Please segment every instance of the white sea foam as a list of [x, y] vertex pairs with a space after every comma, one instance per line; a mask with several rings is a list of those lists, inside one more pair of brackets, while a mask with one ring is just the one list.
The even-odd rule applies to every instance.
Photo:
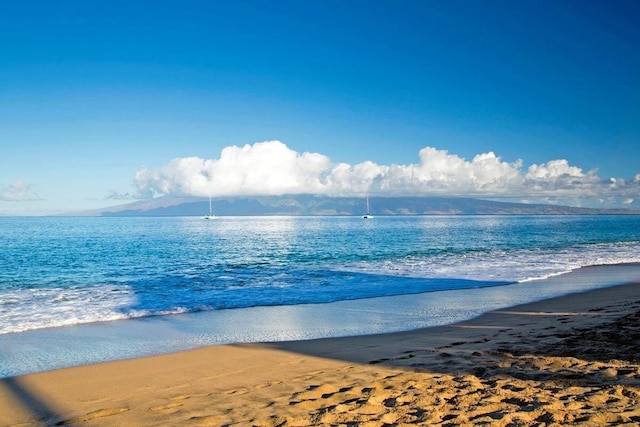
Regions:
[[559, 249], [524, 249], [505, 251], [498, 250], [471, 252], [463, 254], [447, 253], [429, 256], [412, 256], [387, 260], [380, 262], [362, 261], [347, 264], [341, 268], [347, 271], [377, 274], [381, 273], [393, 276], [419, 278], [451, 278], [481, 281], [492, 281], [512, 283], [533, 281], [552, 277], [566, 273], [582, 267], [593, 265], [608, 265], [640, 262], [640, 244], [636, 242], [626, 243], [585, 245]]
[[132, 290], [126, 286], [109, 285], [78, 286], [49, 288], [11, 289], [1, 291], [0, 314], [0, 334], [25, 331], [35, 329], [121, 319], [129, 317], [124, 308], [130, 306], [135, 299]]

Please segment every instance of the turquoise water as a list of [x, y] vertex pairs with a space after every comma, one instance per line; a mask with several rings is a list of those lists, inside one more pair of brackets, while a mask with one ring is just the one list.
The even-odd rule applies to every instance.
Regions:
[[[209, 222], [196, 217], [173, 218], [0, 218], [0, 377], [96, 362], [170, 352], [214, 344], [302, 339], [398, 331], [462, 321], [491, 310], [569, 293], [640, 280], [640, 216], [570, 216], [438, 217], [377, 217], [368, 221], [358, 217], [223, 217]], [[622, 266], [590, 268], [580, 267], [626, 263]]]
[[377, 217], [369, 221], [358, 217], [223, 217], [209, 222], [197, 217], [147, 218], [0, 218], [0, 334], [41, 328], [120, 319], [235, 308], [305, 304], [502, 285], [554, 276], [586, 265], [640, 262], [640, 216], [490, 216], [482, 217]]

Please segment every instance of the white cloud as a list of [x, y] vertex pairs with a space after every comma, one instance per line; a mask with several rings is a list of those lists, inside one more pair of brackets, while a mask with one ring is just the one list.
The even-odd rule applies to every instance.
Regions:
[[640, 173], [629, 182], [619, 179], [602, 180], [594, 171], [585, 172], [579, 167], [570, 165], [567, 160], [553, 160], [524, 169], [521, 160], [513, 163], [504, 162], [492, 152], [479, 154], [470, 161], [442, 150], [427, 146], [419, 151], [417, 163], [406, 165], [379, 165], [368, 160], [358, 164], [334, 163], [326, 156], [318, 153], [298, 153], [279, 141], [267, 141], [241, 147], [230, 146], [223, 149], [218, 159], [203, 159], [196, 157], [178, 158], [157, 169], [141, 168], [137, 171], [135, 179], [139, 197], [149, 197], [159, 194], [178, 196], [200, 196], [310, 194], [341, 196], [361, 196], [365, 194], [382, 196], [443, 195], [486, 197], [609, 197], [614, 196], [632, 198], [640, 195]]
[[195, 157], [173, 159], [168, 165], [159, 169], [142, 168], [137, 171], [135, 181], [139, 191], [165, 194], [202, 196], [213, 195], [250, 195], [265, 194], [272, 195], [296, 193], [323, 193], [327, 183], [322, 182], [325, 172], [332, 166], [328, 157], [315, 153], [298, 154], [279, 141], [257, 143], [243, 147], [231, 146], [223, 149], [220, 158], [207, 160]]
[[41, 200], [40, 196], [33, 191], [31, 185], [27, 183], [20, 181], [16, 181], [6, 186], [0, 187], [0, 200], [7, 201], [32, 201]]
[[511, 187], [522, 185], [522, 178], [519, 173], [520, 162], [510, 164], [502, 161], [492, 152], [477, 155], [470, 161], [442, 150], [431, 147], [424, 147], [419, 154], [420, 162], [414, 165], [398, 167], [398, 169], [411, 169], [412, 193], [420, 192], [455, 194], [455, 195], [483, 193], [488, 194], [498, 194]]

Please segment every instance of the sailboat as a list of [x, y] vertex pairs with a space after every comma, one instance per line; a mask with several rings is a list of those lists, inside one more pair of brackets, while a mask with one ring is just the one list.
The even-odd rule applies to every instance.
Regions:
[[211, 196], [209, 196], [209, 214], [204, 216], [204, 219], [211, 220], [209, 219], [214, 219], [216, 218], [214, 214], [213, 216], [212, 209], [212, 203]]
[[365, 219], [370, 219], [374, 217], [370, 214], [369, 199], [367, 195], [366, 202], [366, 214], [361, 217]]

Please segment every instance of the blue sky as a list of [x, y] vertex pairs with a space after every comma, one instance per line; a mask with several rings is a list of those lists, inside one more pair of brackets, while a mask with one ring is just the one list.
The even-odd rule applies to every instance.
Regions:
[[307, 191], [326, 194], [445, 194], [513, 200], [562, 202], [578, 205], [640, 208], [640, 3], [634, 0], [598, 1], [499, 1], [341, 1], [57, 1], [1, 0], [0, 29], [0, 215], [46, 214], [102, 207], [153, 195], [260, 194]]

